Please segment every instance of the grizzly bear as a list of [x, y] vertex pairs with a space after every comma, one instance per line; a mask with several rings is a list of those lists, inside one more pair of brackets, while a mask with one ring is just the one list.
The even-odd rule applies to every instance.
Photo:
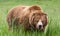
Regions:
[[[18, 6], [13, 8], [11, 10], [9, 10], [8, 14], [7, 14], [7, 18], [6, 18], [7, 19], [7, 22], [9, 27], [9, 30], [13, 25], [12, 25], [12, 21], [14, 25], [15, 25], [17, 26], [21, 24], [23, 24], [24, 29], [28, 30], [29, 29], [33, 28], [35, 30], [37, 29], [37, 30], [44, 31], [45, 28], [47, 24], [47, 14], [43, 12], [43, 10], [41, 9], [42, 8], [36, 5], [33, 5], [33, 6]], [[13, 21], [14, 21], [14, 22]]]

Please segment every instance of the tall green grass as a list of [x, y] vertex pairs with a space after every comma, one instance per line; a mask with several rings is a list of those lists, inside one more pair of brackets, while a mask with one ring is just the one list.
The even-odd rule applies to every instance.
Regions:
[[[59, 3], [60, 0], [45, 0], [47, 1], [43, 0], [0, 0], [0, 36], [60, 36], [60, 1]], [[48, 26], [47, 24], [46, 28], [44, 32], [34, 31], [24, 31], [23, 28], [20, 27], [20, 28], [19, 32], [14, 31], [14, 32], [8, 30], [8, 25], [6, 21], [6, 16], [8, 12], [8, 10], [15, 6], [20, 5], [36, 5], [36, 4], [40, 6], [41, 6], [45, 13], [47, 13], [48, 17]]]

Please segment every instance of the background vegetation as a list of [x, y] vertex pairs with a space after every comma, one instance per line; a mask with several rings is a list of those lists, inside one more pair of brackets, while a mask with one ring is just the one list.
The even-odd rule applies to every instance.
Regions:
[[[60, 36], [60, 0], [0, 0], [0, 36]], [[15, 6], [20, 5], [36, 5], [36, 4], [40, 6], [41, 8], [42, 6], [42, 10], [43, 9], [46, 14], [47, 12], [48, 18], [49, 22], [48, 20], [48, 25], [45, 30], [45, 32], [33, 31], [25, 32], [21, 27], [19, 33], [10, 31], [8, 31], [8, 25], [6, 21], [6, 16], [8, 12], [8, 10]]]

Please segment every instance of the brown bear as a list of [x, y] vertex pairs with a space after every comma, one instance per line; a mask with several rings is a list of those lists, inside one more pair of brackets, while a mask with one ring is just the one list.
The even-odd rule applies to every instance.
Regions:
[[[37, 6], [38, 5], [35, 5], [31, 6], [19, 6], [15, 7], [10, 10], [9, 11], [7, 16], [7, 20], [9, 28], [9, 30], [12, 26], [12, 22], [14, 23], [13, 24], [17, 26], [21, 24], [23, 24], [24, 29], [28, 30], [29, 29], [31, 28], [36, 29], [42, 31], [44, 31], [45, 27], [47, 24], [47, 14], [42, 11], [41, 7]], [[13, 22], [13, 21], [14, 21], [15, 22]]]

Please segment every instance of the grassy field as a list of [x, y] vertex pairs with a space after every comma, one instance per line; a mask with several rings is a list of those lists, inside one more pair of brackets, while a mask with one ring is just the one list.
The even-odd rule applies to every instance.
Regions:
[[[0, 36], [60, 36], [60, 0], [0, 0]], [[6, 16], [8, 12], [9, 9], [15, 6], [20, 5], [35, 5], [36, 4], [40, 6], [41, 6], [45, 13], [47, 13], [48, 17], [48, 25], [45, 30], [44, 32], [33, 31], [25, 32], [21, 27], [19, 33], [17, 32], [8, 31], [8, 25], [6, 21]]]

